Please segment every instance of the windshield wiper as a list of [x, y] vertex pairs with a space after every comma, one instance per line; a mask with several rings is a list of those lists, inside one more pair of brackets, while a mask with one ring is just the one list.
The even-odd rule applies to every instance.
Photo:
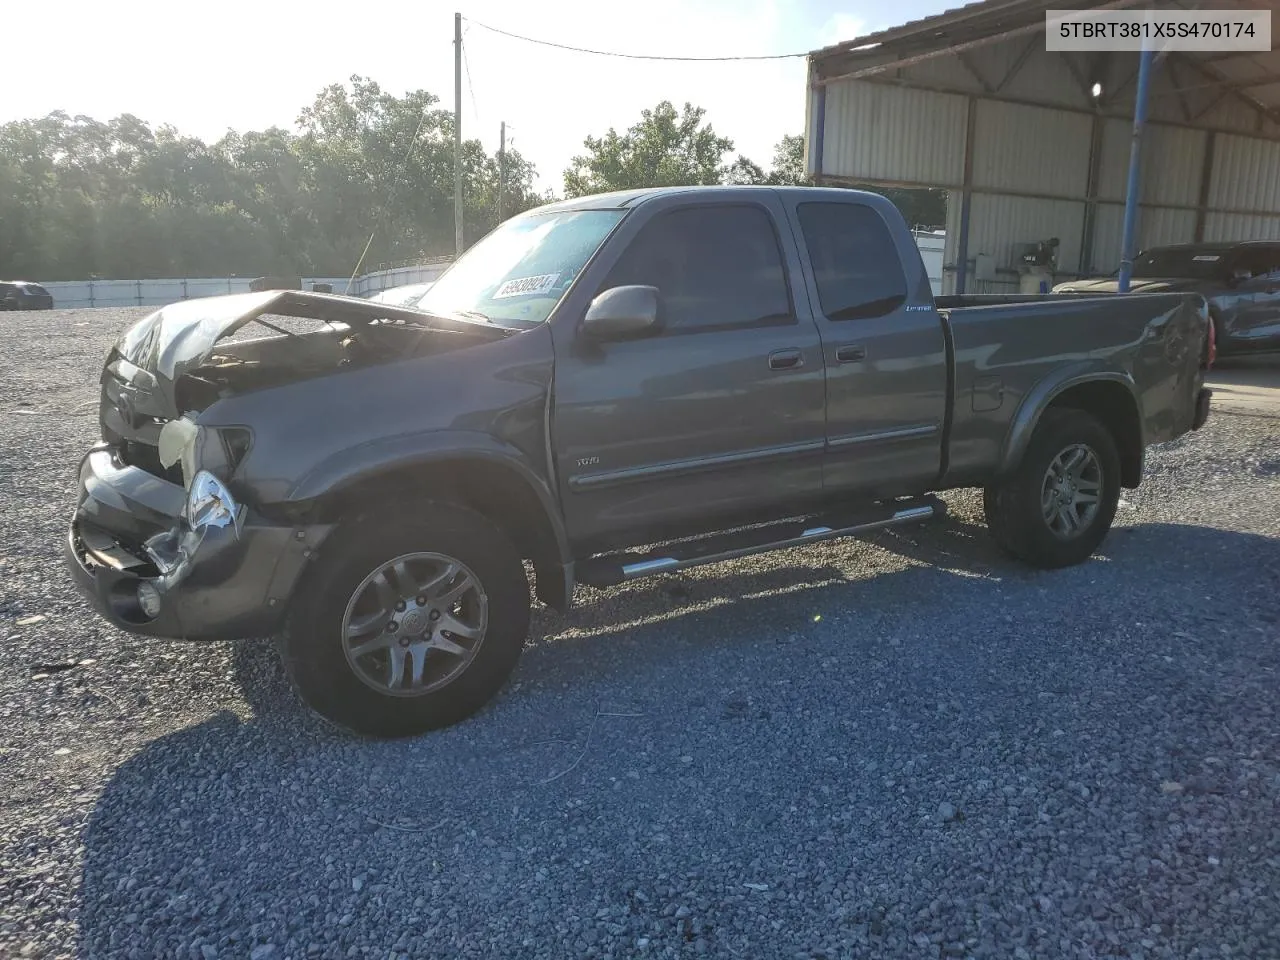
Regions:
[[477, 319], [489, 323], [493, 322], [489, 316], [481, 312], [473, 310], [459, 310], [455, 311], [456, 315], [473, 319]]

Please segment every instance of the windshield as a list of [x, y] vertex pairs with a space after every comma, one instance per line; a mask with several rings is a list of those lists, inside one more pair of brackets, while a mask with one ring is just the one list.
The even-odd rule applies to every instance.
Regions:
[[414, 306], [420, 310], [433, 313], [480, 315], [497, 323], [540, 323], [545, 321], [574, 279], [625, 213], [621, 210], [578, 210], [521, 217], [502, 223], [449, 268]]
[[1137, 278], [1160, 279], [1219, 279], [1223, 277], [1227, 250], [1192, 248], [1158, 248], [1142, 252], [1134, 261], [1133, 276]]

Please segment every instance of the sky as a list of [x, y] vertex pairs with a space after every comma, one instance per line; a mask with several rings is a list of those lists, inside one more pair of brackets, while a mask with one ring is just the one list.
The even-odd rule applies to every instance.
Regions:
[[8, 44], [0, 63], [0, 122], [43, 115], [55, 109], [105, 120], [125, 112], [212, 141], [230, 129], [291, 128], [299, 112], [323, 87], [356, 74], [373, 79], [391, 93], [427, 88], [452, 110], [454, 93], [453, 24], [455, 10], [464, 16], [463, 134], [497, 151], [500, 121], [507, 121], [508, 145], [536, 164], [541, 189], [563, 190], [562, 173], [588, 136], [623, 130], [663, 99], [702, 106], [716, 132], [733, 140], [736, 150], [768, 169], [775, 143], [785, 134], [802, 133], [805, 104], [805, 59], [727, 63], [656, 62], [599, 57], [538, 46], [494, 34], [480, 24], [555, 43], [621, 52], [670, 56], [736, 56], [804, 52], [935, 13], [958, 3], [921, 0], [841, 2], [837, 0], [647, 0], [623, 6], [580, 0], [394, 0], [360, 3], [231, 0], [199, 5], [157, 0], [56, 0], [41, 7], [42, 28], [35, 42]]

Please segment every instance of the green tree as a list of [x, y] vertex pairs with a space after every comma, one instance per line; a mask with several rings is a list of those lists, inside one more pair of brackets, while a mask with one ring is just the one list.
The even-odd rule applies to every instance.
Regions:
[[775, 145], [772, 168], [767, 178], [767, 182], [774, 185], [801, 185], [810, 182], [805, 170], [804, 155], [805, 145], [803, 135], [786, 135]]
[[[240, 274], [347, 275], [373, 235], [365, 270], [385, 261], [454, 252], [452, 114], [439, 108], [437, 96], [418, 89], [397, 97], [359, 76], [326, 88], [300, 113], [298, 134], [276, 127], [263, 131], [229, 132], [212, 146], [167, 126], [155, 128], [129, 114], [107, 122], [56, 112], [41, 118], [0, 124], [0, 276], [50, 280]], [[497, 223], [498, 163], [471, 139], [463, 148], [465, 238], [472, 243]], [[542, 201], [533, 189], [535, 170], [517, 151], [507, 151], [503, 212], [509, 216]]]
[[718, 184], [724, 182], [731, 169], [741, 176], [745, 169], [726, 166], [723, 158], [734, 149], [733, 141], [717, 135], [711, 126], [703, 122], [705, 111], [686, 102], [679, 114], [670, 101], [662, 101], [656, 107], [642, 111], [641, 119], [621, 135], [613, 127], [601, 138], [588, 136], [584, 142], [586, 152], [574, 158], [564, 176], [566, 194], [570, 197], [609, 191], [644, 187]]

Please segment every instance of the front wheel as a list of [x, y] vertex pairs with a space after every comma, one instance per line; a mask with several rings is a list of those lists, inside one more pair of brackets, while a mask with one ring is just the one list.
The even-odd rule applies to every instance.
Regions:
[[410, 736], [455, 723], [475, 713], [501, 689], [517, 662], [529, 629], [530, 591], [519, 555], [504, 533], [479, 513], [458, 506], [435, 503], [403, 509], [407, 519], [355, 524], [335, 532], [297, 592], [280, 643], [282, 658], [295, 688], [310, 707], [331, 722], [359, 734], [378, 737]]
[[1020, 463], [1011, 475], [984, 488], [984, 504], [989, 528], [996, 541], [1009, 555], [1041, 569], [1053, 569], [1081, 563], [1090, 557], [1105, 538], [1114, 519], [1120, 496], [1120, 459], [1114, 438], [1104, 425], [1086, 412], [1075, 410], [1049, 410], [1041, 420]]

